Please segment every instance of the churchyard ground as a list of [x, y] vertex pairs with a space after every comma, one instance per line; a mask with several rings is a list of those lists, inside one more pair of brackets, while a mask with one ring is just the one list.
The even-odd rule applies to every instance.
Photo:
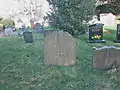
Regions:
[[[32, 43], [25, 44], [24, 41], [23, 37], [10, 37], [0, 38], [0, 90], [94, 90], [95, 86], [107, 87], [107, 83], [112, 83], [112, 84], [115, 88], [115, 90], [120, 90], [120, 85], [119, 87], [120, 81], [120, 77], [116, 80], [112, 79], [112, 80], [108, 77], [109, 75], [104, 71], [100, 71], [92, 69], [92, 47], [94, 46], [98, 47], [105, 46], [115, 46], [119, 47], [120, 45], [119, 43], [114, 43], [113, 41], [115, 38], [116, 31], [109, 29], [109, 33], [104, 34], [104, 38], [106, 41], [106, 43], [101, 43], [103, 44], [98, 43], [90, 44], [92, 43], [87, 43], [88, 37], [87, 35], [80, 35], [77, 39], [77, 46], [76, 50], [77, 50], [76, 64], [72, 66], [61, 66], [63, 67], [57, 66], [46, 66], [44, 63], [44, 49], [43, 51], [44, 43], [44, 37], [40, 36], [41, 39], [36, 41]], [[114, 76], [117, 74], [113, 74]]]

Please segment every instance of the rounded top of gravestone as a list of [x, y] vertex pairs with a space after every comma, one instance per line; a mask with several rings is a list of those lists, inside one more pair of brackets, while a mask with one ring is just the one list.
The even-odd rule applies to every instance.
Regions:
[[94, 23], [96, 24], [89, 25], [89, 27], [98, 26], [103, 26], [105, 24], [99, 23]]
[[43, 26], [39, 23], [35, 23], [34, 27], [36, 28], [37, 27], [41, 27]]
[[98, 47], [93, 47], [93, 49], [97, 50], [108, 49], [110, 47], [106, 46], [102, 46], [104, 47], [96, 48]]
[[35, 26], [41, 26], [41, 24], [39, 23], [35, 23]]

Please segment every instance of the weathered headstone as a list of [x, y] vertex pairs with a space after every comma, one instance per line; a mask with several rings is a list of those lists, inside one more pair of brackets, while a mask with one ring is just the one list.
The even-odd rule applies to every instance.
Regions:
[[4, 30], [5, 36], [12, 36], [13, 35], [13, 31], [12, 28], [9, 27]]
[[39, 33], [39, 32], [42, 33], [43, 31], [43, 27], [40, 23], [36, 23], [34, 29], [35, 27], [35, 31]]
[[120, 24], [117, 24], [117, 27], [116, 38], [115, 42], [118, 43], [120, 43]]
[[56, 31], [51, 30], [43, 32], [45, 33], [44, 36], [45, 36], [44, 41], [44, 60], [46, 65], [64, 65], [66, 66], [75, 64], [76, 60], [76, 41], [71, 35], [66, 32], [60, 31]]
[[22, 31], [25, 32], [27, 31], [27, 29], [24, 23], [22, 26]]
[[17, 31], [13, 31], [12, 37], [13, 36], [18, 36], [18, 32]]
[[23, 32], [24, 40], [26, 43], [32, 43], [33, 41], [33, 37], [32, 32]]
[[49, 35], [53, 32], [57, 32], [56, 33], [59, 31], [55, 30], [46, 30], [44, 34], [44, 38], [45, 37]]
[[93, 48], [95, 49], [93, 53], [93, 68], [101, 69], [105, 69], [105, 65], [106, 67], [105, 63], [108, 50], [109, 49], [104, 47], [102, 48], [97, 49], [99, 48]]
[[103, 24], [101, 24], [97, 23], [97, 24], [90, 25], [89, 28], [89, 38], [88, 42], [91, 43], [105, 43], [105, 40], [103, 40]]
[[117, 48], [113, 46], [107, 47], [106, 45], [105, 47], [99, 48], [94, 48], [93, 57], [93, 68], [98, 69], [104, 70], [111, 69], [112, 69], [112, 66], [115, 66], [117, 69], [120, 64], [120, 48]]
[[114, 48], [109, 48], [109, 63], [110, 61], [109, 65], [113, 63], [117, 66], [119, 66], [120, 64], [120, 48], [112, 47]]

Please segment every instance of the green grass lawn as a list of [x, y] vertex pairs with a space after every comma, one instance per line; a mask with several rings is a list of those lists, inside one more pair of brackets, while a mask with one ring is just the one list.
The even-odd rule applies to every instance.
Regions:
[[[107, 43], [101, 44], [93, 44], [87, 43], [87, 39], [88, 39], [87, 35], [82, 35], [77, 38], [77, 46], [76, 50], [77, 50], [76, 64], [72, 66], [67, 67], [53, 66], [48, 66], [44, 65], [44, 55], [43, 51], [44, 41], [42, 36], [39, 38], [42, 38], [37, 40], [33, 43], [25, 44], [23, 38], [24, 37], [14, 37], [4, 38], [0, 38], [0, 90], [94, 90], [94, 86], [107, 87], [107, 83], [111, 83], [111, 86], [115, 86], [115, 90], [120, 90], [120, 79], [115, 80], [108, 78], [108, 74], [107, 74], [103, 71], [99, 71], [92, 69], [92, 47], [94, 46], [98, 47], [105, 46], [105, 45], [109, 46], [113, 45], [119, 47], [120, 45], [113, 42], [115, 38], [115, 33], [111, 34], [106, 34], [104, 35], [106, 42]], [[105, 89], [100, 89], [103, 90]]]

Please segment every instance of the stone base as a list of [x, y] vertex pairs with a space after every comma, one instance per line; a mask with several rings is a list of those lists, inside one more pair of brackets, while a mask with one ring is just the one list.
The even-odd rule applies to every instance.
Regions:
[[120, 40], [114, 40], [115, 43], [120, 43]]
[[33, 43], [33, 41], [25, 41], [25, 43]]
[[88, 43], [105, 43], [107, 41], [103, 40], [88, 40]]

